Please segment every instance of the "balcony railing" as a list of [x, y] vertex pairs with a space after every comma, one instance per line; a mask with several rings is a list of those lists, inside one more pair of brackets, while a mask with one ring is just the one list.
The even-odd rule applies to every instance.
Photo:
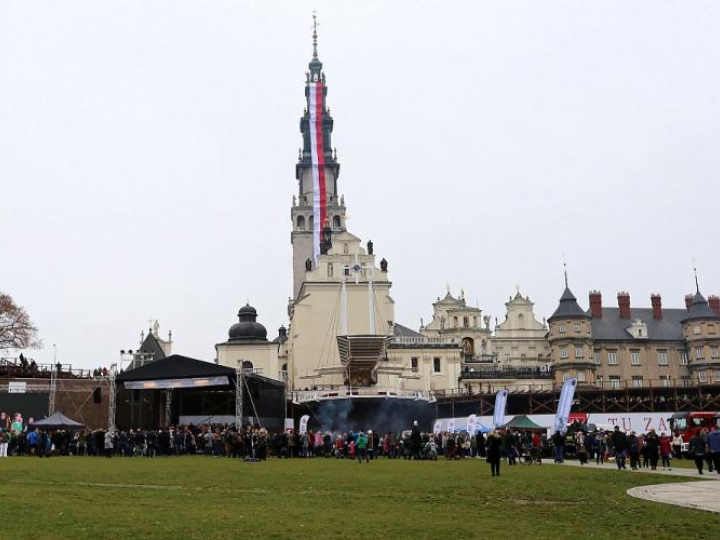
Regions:
[[545, 371], [537, 369], [523, 368], [501, 369], [480, 369], [463, 371], [460, 377], [464, 380], [475, 380], [480, 379], [484, 380], [493, 379], [553, 379], [553, 373], [550, 371]]

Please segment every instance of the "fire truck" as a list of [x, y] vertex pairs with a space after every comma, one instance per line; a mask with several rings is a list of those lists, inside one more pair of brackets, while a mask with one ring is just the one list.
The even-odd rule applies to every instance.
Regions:
[[683, 453], [687, 453], [689, 440], [697, 433], [704, 429], [710, 430], [712, 426], [716, 426], [720, 427], [720, 413], [716, 412], [682, 412], [673, 414], [668, 420], [673, 433], [677, 432], [681, 435], [683, 442], [681, 449]]

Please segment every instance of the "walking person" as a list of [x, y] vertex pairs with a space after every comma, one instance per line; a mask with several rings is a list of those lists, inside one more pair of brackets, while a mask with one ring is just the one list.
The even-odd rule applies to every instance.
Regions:
[[651, 429], [649, 433], [645, 436], [645, 451], [650, 464], [651, 470], [657, 470], [657, 468], [659, 457], [659, 446], [660, 442], [658, 437], [655, 431], [655, 429]]
[[585, 435], [583, 431], [579, 431], [576, 435], [576, 450], [579, 460], [580, 464], [583, 465], [588, 463], [587, 454], [586, 439]]
[[362, 463], [362, 460], [365, 459], [366, 463], [369, 463], [368, 452], [367, 454], [368, 439], [367, 435], [361, 430], [357, 435], [357, 439], [355, 443], [356, 447], [356, 451], [358, 463]]
[[699, 474], [702, 475], [703, 471], [706, 446], [699, 432], [698, 432], [689, 440], [688, 454], [695, 462]]
[[615, 454], [616, 464], [618, 470], [626, 469], [625, 462], [629, 444], [628, 437], [624, 432], [620, 431], [619, 426], [615, 426], [610, 438]]
[[564, 459], [564, 438], [560, 431], [556, 431], [552, 437], [554, 463], [563, 463]]
[[676, 459], [682, 459], [682, 446], [684, 442], [682, 436], [678, 432], [674, 432], [672, 440], [673, 456]]
[[667, 470], [671, 470], [670, 461], [672, 453], [672, 442], [671, 438], [664, 433], [662, 433], [659, 442], [661, 461], [662, 459], [662, 467]]
[[105, 458], [111, 458], [113, 453], [114, 444], [113, 443], [113, 433], [108, 430], [104, 435], [104, 442]]
[[720, 475], [720, 431], [717, 425], [713, 426], [711, 431], [708, 435], [706, 443], [708, 448], [710, 457], [714, 466], [715, 471]]
[[497, 432], [493, 430], [486, 440], [486, 449], [487, 461], [491, 467], [492, 477], [500, 476], [500, 468], [501, 450], [502, 440]]

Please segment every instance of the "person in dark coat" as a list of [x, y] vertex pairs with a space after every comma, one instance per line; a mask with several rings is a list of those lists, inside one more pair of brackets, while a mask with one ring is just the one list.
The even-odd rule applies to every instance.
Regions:
[[616, 463], [618, 470], [626, 469], [625, 461], [629, 445], [628, 437], [624, 432], [620, 431], [619, 426], [615, 426], [613, 432], [610, 437], [615, 454]]
[[688, 454], [695, 462], [699, 474], [703, 475], [704, 460], [706, 447], [706, 443], [702, 438], [700, 433], [696, 432], [690, 440], [688, 448]]
[[656, 470], [658, 465], [659, 457], [660, 443], [659, 438], [657, 434], [654, 429], [650, 429], [652, 430], [646, 435], [645, 440], [645, 447], [650, 463], [651, 470]]
[[486, 444], [486, 450], [487, 460], [491, 467], [492, 477], [500, 476], [500, 465], [501, 453], [502, 439], [496, 431], [494, 431], [487, 437]]
[[422, 446], [422, 440], [420, 432], [417, 421], [414, 421], [410, 437], [412, 453], [413, 458], [416, 460], [420, 459], [420, 454]]

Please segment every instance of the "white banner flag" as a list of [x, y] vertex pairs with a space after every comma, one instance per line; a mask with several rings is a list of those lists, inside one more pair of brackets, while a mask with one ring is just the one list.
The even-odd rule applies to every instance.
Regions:
[[299, 433], [302, 434], [306, 433], [307, 429], [307, 424], [309, 419], [309, 415], [305, 415], [301, 417], [300, 422], [299, 429]]
[[441, 433], [441, 422], [440, 420], [436, 420], [434, 424], [433, 431], [434, 434], [437, 435]]
[[503, 425], [505, 422], [505, 411], [506, 413], [508, 390], [506, 389], [502, 389], [496, 394], [493, 421], [493, 428], [496, 429]]
[[466, 429], [468, 433], [469, 434], [473, 434], [476, 432], [477, 426], [477, 416], [474, 414], [472, 414], [468, 416], [466, 425]]
[[448, 420], [447, 428], [447, 432], [452, 433], [456, 432], [455, 431], [455, 418], [452, 418]]
[[578, 378], [571, 378], [566, 380], [562, 388], [558, 404], [557, 412], [555, 417], [554, 430], [563, 433], [567, 431], [568, 420], [571, 409]]

